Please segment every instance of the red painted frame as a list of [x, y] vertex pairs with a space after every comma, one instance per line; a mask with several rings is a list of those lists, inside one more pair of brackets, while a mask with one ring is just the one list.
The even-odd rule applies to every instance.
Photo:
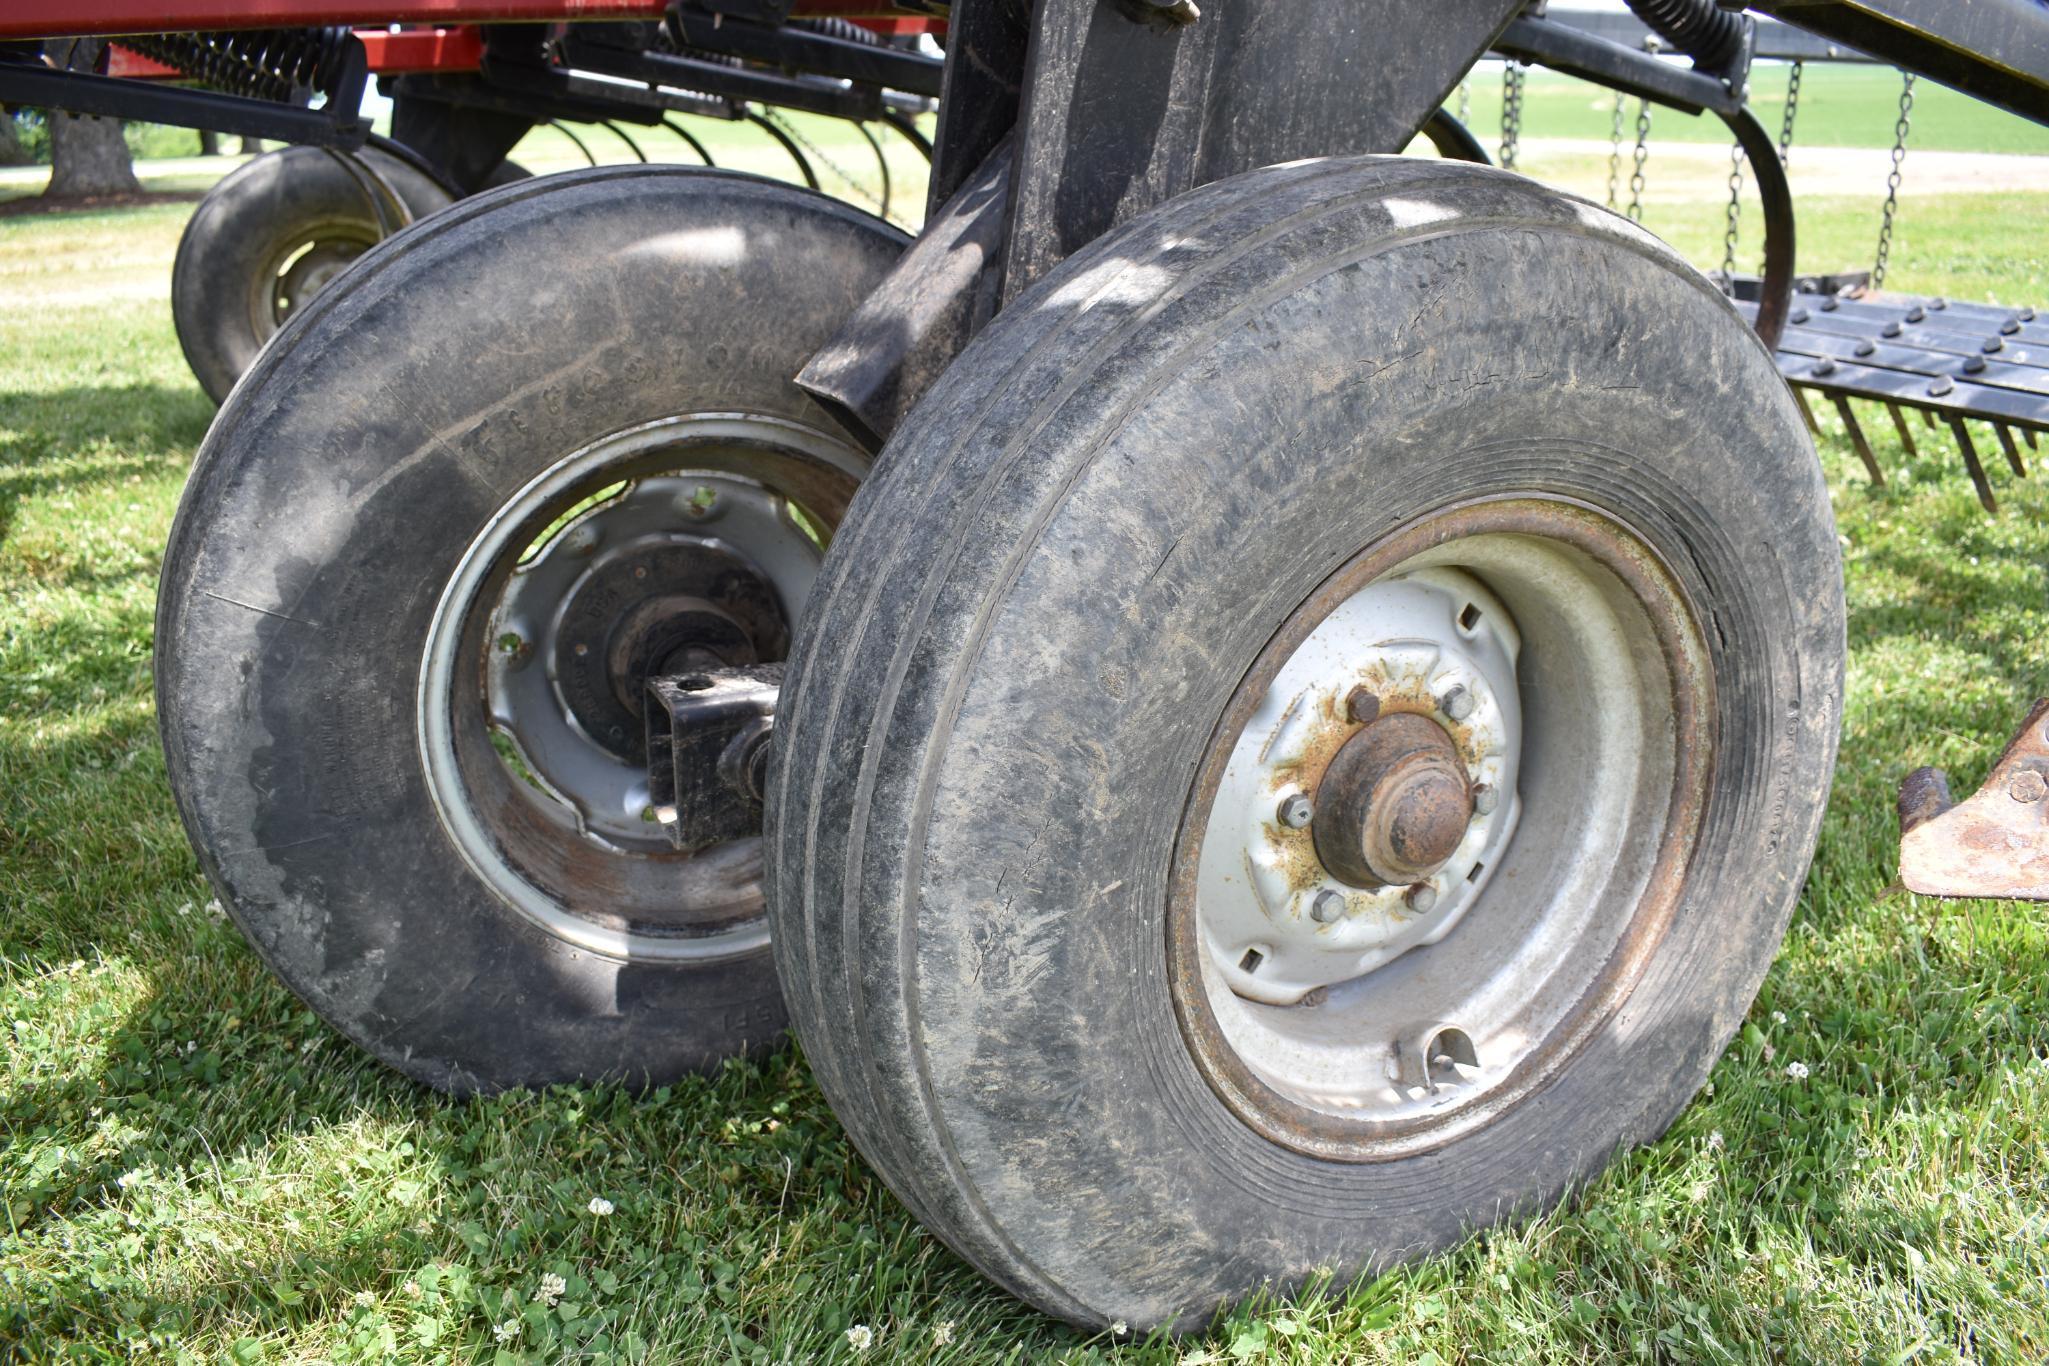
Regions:
[[[497, 22], [554, 22], [582, 20], [659, 18], [666, 0], [84, 0], [5, 0], [0, 6], [0, 40], [339, 24], [366, 26], [414, 25], [441, 26]], [[919, 31], [931, 21], [905, 14], [885, 0], [799, 0], [793, 11], [798, 18], [835, 16], [882, 21], [875, 26], [882, 32]]]

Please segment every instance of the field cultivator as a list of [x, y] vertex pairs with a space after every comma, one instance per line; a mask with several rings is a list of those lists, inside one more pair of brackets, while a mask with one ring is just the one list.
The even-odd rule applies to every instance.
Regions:
[[[1753, 60], [1880, 59], [2038, 120], [2049, 119], [2049, 8], [2022, 0], [1761, 0], [1774, 25], [1715, 0], [1630, 0], [1637, 25], [1510, 0], [955, 0], [949, 5], [770, 0], [178, 0], [17, 1], [0, 20], [0, 101], [213, 126], [313, 144], [235, 219], [259, 224], [319, 176], [377, 226], [345, 255], [244, 253], [199, 275], [192, 323], [253, 308], [277, 336], [240, 356], [189, 482], [163, 566], [154, 656], [167, 770], [200, 862], [255, 948], [335, 1028], [407, 1075], [456, 1092], [603, 1078], [653, 1085], [794, 1031], [851, 1138], [919, 1219], [1002, 1286], [1073, 1323], [1190, 1326], [1256, 1287], [1379, 1268], [1548, 1203], [1672, 1121], [1731, 1039], [1769, 966], [1812, 859], [1836, 758], [1846, 650], [1841, 555], [1805, 400], [1835, 403], [1875, 481], [1884, 477], [1852, 403], [1945, 424], [1993, 504], [1967, 421], [1988, 421], [2016, 475], [2045, 423], [2041, 325], [2028, 311], [1881, 294], [1893, 198], [1868, 280], [1796, 276], [1788, 116], [1774, 137], [1748, 106]], [[1508, 63], [1502, 162], [1515, 162], [1522, 64], [1543, 64], [1616, 92], [1616, 200], [1627, 103], [1721, 118], [1764, 201], [1764, 271], [1735, 272], [1736, 182], [1724, 269], [1704, 276], [1633, 220], [1488, 165], [1456, 94], [1488, 53]], [[909, 135], [936, 97], [927, 218], [916, 236], [815, 190], [703, 167], [630, 164], [486, 184], [536, 123], [814, 112]], [[1906, 882], [1933, 894], [2041, 895], [2048, 764], [2040, 707], [1982, 792], [1959, 805], [1925, 772], [1902, 794]], [[373, 68], [396, 101], [392, 141], [373, 140], [356, 111]], [[66, 69], [89, 36], [157, 66]]]

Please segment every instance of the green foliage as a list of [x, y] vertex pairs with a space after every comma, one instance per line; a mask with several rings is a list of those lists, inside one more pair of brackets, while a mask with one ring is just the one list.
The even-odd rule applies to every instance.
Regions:
[[[1560, 1211], [1378, 1278], [1253, 1301], [1181, 1343], [1083, 1336], [1049, 1323], [997, 1291], [921, 1230], [863, 1165], [821, 1100], [795, 1048], [642, 1098], [600, 1087], [457, 1101], [431, 1095], [362, 1057], [283, 990], [212, 903], [166, 792], [150, 687], [154, 581], [176, 497], [211, 410], [185, 371], [163, 303], [170, 254], [187, 205], [0, 220], [0, 766], [0, 1356], [91, 1361], [1008, 1361], [1259, 1362], [2039, 1360], [2049, 1352], [2049, 942], [2039, 911], [2017, 905], [1932, 903], [1893, 891], [1892, 784], [1930, 761], [1975, 784], [2033, 696], [2049, 691], [2049, 492], [1995, 470], [2003, 516], [1983, 516], [1944, 441], [1907, 457], [1876, 413], [1866, 415], [1892, 483], [1872, 490], [1832, 421], [1821, 443], [1846, 555], [1851, 652], [1842, 760], [1820, 850], [1786, 942], [1740, 1037], [1660, 1144], [1626, 1156]], [[1914, 201], [1899, 271], [1960, 296], [2040, 297], [2043, 194]], [[1711, 263], [1720, 225], [1711, 178], [1691, 198], [1660, 202], [1653, 224]], [[1810, 241], [1845, 254], [1866, 242], [1870, 206], [1821, 207]]]

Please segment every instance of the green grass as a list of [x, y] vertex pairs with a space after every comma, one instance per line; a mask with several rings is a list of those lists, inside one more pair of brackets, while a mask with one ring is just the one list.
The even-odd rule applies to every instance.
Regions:
[[[1810, 64], [1804, 68], [1796, 116], [1795, 147], [1891, 147], [1902, 77], [1890, 67]], [[1927, 80], [1916, 80], [1909, 145], [1911, 149], [2049, 154], [2049, 128], [1992, 108]], [[1539, 70], [1528, 73], [1524, 97], [1523, 136], [1609, 140], [1614, 95], [1577, 80]], [[1473, 129], [1491, 146], [1497, 136], [1501, 103], [1500, 66], [1478, 68], [1469, 83]], [[1759, 117], [1777, 137], [1783, 115], [1788, 67], [1778, 63], [1760, 63], [1752, 72], [1751, 104]], [[1730, 135], [1718, 118], [1654, 110], [1656, 136], [1681, 141], [1727, 143]], [[1626, 133], [1633, 138], [1635, 103], [1627, 108]]]
[[[1984, 517], [1945, 442], [1912, 459], [1881, 435], [1889, 487], [1869, 488], [1833, 425], [1821, 444], [1847, 561], [1851, 653], [1842, 763], [1817, 859], [1787, 939], [1743, 1034], [1663, 1142], [1622, 1159], [1559, 1212], [1379, 1279], [1243, 1308], [1193, 1340], [1121, 1345], [1068, 1332], [1004, 1297], [924, 1233], [863, 1166], [821, 1101], [795, 1048], [642, 1098], [598, 1088], [449, 1102], [368, 1061], [303, 1010], [214, 911], [166, 792], [150, 694], [153, 582], [182, 476], [212, 414], [180, 359], [163, 300], [168, 260], [186, 205], [0, 221], [0, 1206], [0, 1357], [231, 1360], [847, 1360], [852, 1326], [876, 1334], [867, 1359], [992, 1361], [2029, 1360], [2049, 1355], [2049, 943], [2039, 910], [2011, 904], [1941, 904], [1893, 892], [1893, 783], [1927, 761], [1974, 785], [2049, 674], [2049, 483], [1993, 474], [2005, 513]], [[2043, 298], [2044, 194], [1913, 200], [1902, 224], [1898, 279], [1968, 297]], [[1707, 178], [1691, 200], [1670, 179], [1650, 221], [1702, 260], [1718, 250], [1716, 186]], [[1802, 226], [1816, 256], [1866, 253], [1870, 205], [1819, 203]], [[534, 1298], [549, 1274], [564, 1282], [557, 1304]]]

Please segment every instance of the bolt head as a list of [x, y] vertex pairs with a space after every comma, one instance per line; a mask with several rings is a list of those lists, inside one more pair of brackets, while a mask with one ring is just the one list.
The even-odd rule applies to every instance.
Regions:
[[2038, 771], [2028, 770], [2015, 775], [2009, 786], [2009, 795], [2013, 800], [2023, 803], [2037, 803], [2049, 795], [2049, 781]]
[[1314, 812], [1313, 802], [1305, 795], [1295, 792], [1281, 802], [1277, 813], [1280, 824], [1289, 829], [1301, 829], [1310, 825]]
[[1340, 918], [1346, 909], [1347, 897], [1333, 890], [1325, 889], [1317, 894], [1312, 903], [1311, 911], [1312, 919], [1319, 923], [1330, 923]]
[[1479, 784], [1473, 788], [1473, 805], [1475, 813], [1483, 816], [1492, 814], [1498, 804], [1498, 792], [1489, 784]]
[[1420, 913], [1425, 913], [1433, 909], [1438, 901], [1438, 894], [1434, 886], [1428, 883], [1419, 883], [1411, 886], [1405, 894], [1405, 901], [1411, 910]]
[[1347, 714], [1354, 723], [1369, 724], [1379, 716], [1381, 708], [1380, 698], [1368, 688], [1360, 685], [1351, 691], [1347, 699]]
[[1467, 689], [1460, 685], [1454, 685], [1439, 698], [1439, 707], [1446, 716], [1455, 721], [1462, 721], [1471, 715], [1475, 705], [1473, 697]]

